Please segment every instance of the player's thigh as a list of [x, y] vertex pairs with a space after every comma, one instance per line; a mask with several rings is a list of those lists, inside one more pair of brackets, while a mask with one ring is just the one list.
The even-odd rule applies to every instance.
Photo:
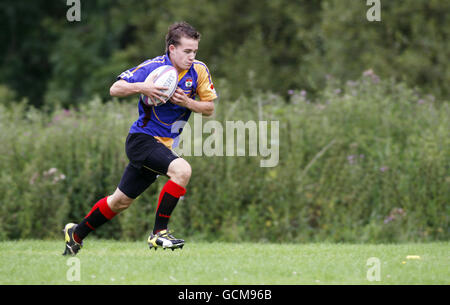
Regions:
[[168, 168], [171, 162], [179, 157], [177, 154], [152, 136], [142, 133], [128, 134], [126, 145], [126, 152], [131, 164], [135, 167], [139, 169], [142, 167], [158, 175], [167, 175]]
[[163, 144], [157, 141], [152, 146], [151, 152], [147, 157], [143, 163], [143, 167], [149, 171], [156, 173], [158, 175], [170, 176], [168, 174], [169, 170], [169, 166], [174, 162], [181, 159], [175, 152], [167, 147]]
[[132, 199], [136, 198], [144, 192], [157, 178], [157, 173], [149, 172], [142, 167], [141, 168], [137, 168], [130, 163], [129, 163], [125, 170], [123, 174], [120, 182], [117, 188], [128, 197]]

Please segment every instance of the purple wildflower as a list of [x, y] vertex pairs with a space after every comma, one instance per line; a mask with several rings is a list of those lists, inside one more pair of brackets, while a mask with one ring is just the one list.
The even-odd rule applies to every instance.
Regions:
[[379, 83], [380, 79], [374, 72], [372, 69], [368, 69], [370, 70], [367, 70], [363, 72], [363, 76], [368, 77], [370, 77], [373, 83]]
[[385, 172], [389, 170], [390, 169], [386, 166], [384, 166], [380, 168], [381, 173], [382, 172]]
[[368, 69], [370, 70], [367, 70], [363, 72], [363, 76], [371, 76], [375, 75], [372, 69]]
[[346, 82], [347, 86], [352, 87], [354, 87], [358, 85], [358, 83], [359, 82], [350, 80]]
[[387, 224], [395, 220], [400, 219], [406, 216], [406, 212], [401, 208], [393, 208], [390, 213], [384, 220], [384, 224]]
[[394, 220], [395, 218], [391, 216], [388, 216], [386, 219], [385, 217], [384, 224], [386, 224]]
[[350, 155], [346, 157], [348, 158], [347, 159], [349, 163], [350, 164], [352, 165], [356, 163], [356, 156], [354, 155]]

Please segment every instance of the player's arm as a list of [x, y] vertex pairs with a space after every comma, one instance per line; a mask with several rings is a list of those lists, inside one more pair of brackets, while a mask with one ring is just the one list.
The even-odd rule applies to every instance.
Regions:
[[214, 88], [209, 71], [205, 64], [198, 61], [194, 64], [194, 68], [198, 75], [196, 95], [199, 96], [199, 101], [189, 98], [179, 87], [175, 92], [170, 101], [173, 103], [187, 108], [194, 112], [201, 113], [206, 116], [211, 116], [214, 112], [214, 100], [218, 97]]
[[142, 93], [142, 84], [144, 83], [130, 83], [122, 79], [118, 80], [111, 86], [110, 91], [110, 95], [114, 97], [126, 97], [131, 95], [138, 94]]
[[197, 113], [201, 113], [206, 116], [211, 116], [214, 112], [214, 104], [213, 100], [209, 101], [197, 101], [193, 99], [188, 97], [180, 88], [177, 88], [177, 89], [171, 98], [171, 102], [180, 106], [187, 108], [192, 111]]
[[166, 87], [156, 86], [154, 85], [153, 80], [149, 80], [145, 82], [136, 82], [134, 83], [128, 82], [123, 79], [119, 79], [111, 86], [110, 91], [110, 95], [116, 97], [125, 97], [136, 94], [143, 94], [149, 97], [154, 103], [154, 99], [158, 99], [165, 103], [163, 96], [168, 96], [159, 90], [166, 90]]

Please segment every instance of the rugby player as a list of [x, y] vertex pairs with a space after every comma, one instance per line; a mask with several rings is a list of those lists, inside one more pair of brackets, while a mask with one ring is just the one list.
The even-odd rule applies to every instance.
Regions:
[[[166, 37], [166, 50], [165, 54], [146, 61], [120, 74], [110, 89], [111, 96], [122, 97], [145, 94], [153, 104], [149, 106], [144, 104], [140, 97], [138, 103], [139, 117], [132, 125], [126, 138], [125, 149], [129, 162], [114, 193], [99, 200], [79, 224], [69, 223], [64, 227], [65, 243], [65, 254], [75, 255], [81, 248], [85, 237], [124, 210], [160, 176], [167, 176], [169, 179], [161, 190], [157, 204], [154, 227], [148, 238], [148, 246], [155, 249], [159, 247], [175, 249], [184, 247], [184, 240], [175, 238], [168, 229], [169, 219], [178, 202], [180, 197], [184, 195], [191, 176], [191, 168], [188, 162], [173, 151], [175, 138], [181, 133], [182, 129], [172, 130], [173, 125], [180, 121], [187, 121], [192, 112], [200, 113], [208, 116], [214, 113], [214, 101], [217, 97], [208, 68], [204, 63], [195, 59], [201, 35], [192, 26], [184, 21], [170, 25]], [[178, 72], [178, 87], [170, 100], [156, 107], [156, 100], [164, 101], [164, 88], [155, 86], [151, 80], [145, 80], [151, 72], [162, 65], [172, 65]]]

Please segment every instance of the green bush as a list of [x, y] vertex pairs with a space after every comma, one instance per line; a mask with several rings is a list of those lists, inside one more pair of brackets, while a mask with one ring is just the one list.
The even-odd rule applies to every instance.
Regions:
[[[185, 196], [172, 215], [171, 228], [187, 237], [205, 240], [298, 242], [317, 241], [348, 242], [387, 242], [445, 240], [449, 239], [448, 224], [450, 189], [450, 122], [449, 101], [433, 101], [432, 97], [422, 96], [402, 83], [381, 79], [370, 70], [358, 79], [338, 88], [339, 82], [329, 76], [326, 88], [312, 101], [309, 92], [292, 90], [287, 100], [270, 93], [256, 92], [251, 96], [234, 101], [222, 99], [217, 103], [215, 117], [202, 121], [216, 120], [225, 126], [227, 121], [279, 121], [279, 164], [274, 167], [260, 168], [261, 155], [236, 157], [217, 156], [186, 156], [194, 171]], [[81, 220], [97, 200], [113, 192], [128, 161], [124, 151], [124, 141], [131, 123], [137, 118], [136, 103], [112, 101], [102, 104], [98, 98], [75, 109], [37, 110], [24, 102], [0, 106], [0, 239], [61, 237], [60, 231], [66, 222]], [[157, 198], [166, 178], [160, 177], [131, 207], [92, 235], [99, 237], [138, 239], [145, 238], [153, 226]]]

